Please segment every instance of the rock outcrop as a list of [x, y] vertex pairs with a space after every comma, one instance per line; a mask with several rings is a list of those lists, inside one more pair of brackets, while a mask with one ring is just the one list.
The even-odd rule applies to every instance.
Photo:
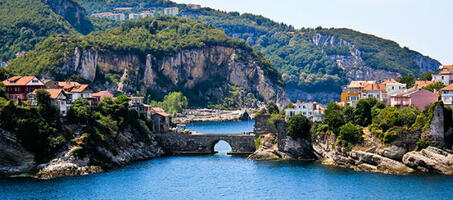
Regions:
[[192, 122], [207, 122], [218, 121], [216, 122], [225, 121], [244, 121], [253, 118], [253, 114], [249, 114], [249, 111], [245, 110], [234, 110], [230, 111], [228, 110], [206, 109], [185, 109], [182, 113], [178, 113], [175, 117], [172, 118], [172, 122], [178, 124], [184, 124]]
[[4, 130], [0, 129], [0, 173], [9, 174], [21, 173], [25, 172], [29, 172], [33, 170], [35, 166], [34, 155], [29, 152], [21, 146], [15, 135]]
[[144, 92], [150, 90], [167, 92], [175, 88], [182, 88], [188, 90], [193, 90], [193, 93], [201, 97], [213, 97], [221, 99], [228, 95], [224, 88], [225, 84], [229, 84], [236, 85], [244, 89], [251, 95], [257, 95], [256, 98], [266, 101], [273, 101], [281, 105], [289, 104], [289, 100], [283, 87], [275, 81], [275, 77], [268, 77], [263, 67], [258, 65], [253, 56], [244, 50], [220, 46], [213, 46], [200, 49], [186, 50], [181, 51], [172, 56], [160, 58], [155, 58], [151, 55], [142, 56], [134, 54], [128, 54], [112, 52], [102, 52], [91, 49], [83, 50], [76, 48], [72, 57], [66, 61], [64, 65], [57, 70], [61, 73], [70, 74], [80, 74], [86, 79], [92, 81], [96, 81], [96, 68], [99, 67], [99, 70], [104, 73], [113, 73], [122, 75], [121, 81], [116, 87], [107, 89], [114, 91], [119, 90], [135, 94], [136, 90]]
[[86, 10], [82, 7], [76, 2], [72, 0], [41, 0], [41, 1], [49, 6], [53, 11], [59, 15], [63, 16], [76, 30], [83, 34], [87, 34], [94, 30], [94, 27], [91, 22], [87, 17]]
[[278, 149], [277, 140], [277, 136], [274, 134], [264, 134], [259, 136], [259, 146], [255, 152], [253, 154], [249, 155], [247, 159], [252, 160], [257, 160], [261, 161], [266, 160], [294, 160], [296, 159], [292, 157], [284, 152], [279, 151]]
[[98, 144], [94, 145], [90, 150], [83, 155], [74, 154], [74, 146], [69, 147], [48, 163], [42, 164], [38, 166], [39, 173], [38, 171], [37, 177], [43, 179], [47, 179], [65, 176], [72, 176], [85, 175], [93, 173], [97, 173], [114, 168], [124, 166], [133, 162], [151, 159], [160, 156], [164, 154], [163, 150], [151, 136], [147, 138], [140, 138], [136, 136], [129, 131], [120, 131], [113, 146], [105, 146]]
[[452, 175], [453, 173], [453, 156], [452, 152], [448, 152], [435, 147], [429, 147], [418, 152], [416, 151], [410, 152], [404, 155], [403, 159], [403, 163], [411, 167], [420, 171], [427, 172], [431, 172], [443, 174]]

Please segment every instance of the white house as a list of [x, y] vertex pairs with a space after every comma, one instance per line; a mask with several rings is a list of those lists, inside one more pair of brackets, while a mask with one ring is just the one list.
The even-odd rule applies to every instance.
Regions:
[[164, 14], [170, 16], [177, 16], [179, 13], [179, 9], [176, 7], [168, 7], [170, 8], [165, 8], [164, 10]]
[[386, 92], [388, 96], [390, 96], [406, 92], [407, 90], [407, 85], [402, 83], [400, 83], [395, 80], [385, 81], [384, 83], [386, 87]]
[[[69, 99], [68, 95], [65, 93], [63, 89], [44, 89], [50, 94], [51, 104], [56, 106], [59, 110], [61, 115], [64, 116], [66, 116], [67, 115], [68, 107], [70, 107], [70, 104], [68, 103]], [[36, 89], [33, 93], [28, 94], [29, 104], [35, 106], [37, 105], [36, 93]]]
[[450, 85], [440, 90], [441, 92], [441, 98], [444, 104], [450, 106], [452, 106], [453, 104], [453, 84], [451, 85]]
[[441, 82], [445, 84], [445, 85], [449, 85], [453, 83], [453, 65], [449, 65], [451, 66], [441, 66], [438, 74], [433, 74], [433, 81], [437, 82]]
[[291, 108], [285, 109], [287, 119], [291, 118], [291, 117], [296, 115], [301, 114], [305, 116], [313, 121], [319, 122], [323, 120], [323, 113], [324, 109], [320, 104], [312, 102], [308, 103], [301, 103], [299, 100], [294, 106], [294, 108]]

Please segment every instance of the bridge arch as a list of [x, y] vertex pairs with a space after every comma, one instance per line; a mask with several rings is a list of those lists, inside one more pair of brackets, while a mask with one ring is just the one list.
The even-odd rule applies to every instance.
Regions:
[[216, 153], [221, 153], [215, 150], [217, 149], [215, 148], [217, 145], [222, 143], [222, 142], [227, 144], [228, 145], [230, 150], [227, 152], [226, 152], [227, 154], [235, 151], [233, 151], [233, 146], [229, 143], [231, 142], [221, 139], [216, 139], [218, 140], [214, 140], [214, 141], [209, 147], [210, 151]]

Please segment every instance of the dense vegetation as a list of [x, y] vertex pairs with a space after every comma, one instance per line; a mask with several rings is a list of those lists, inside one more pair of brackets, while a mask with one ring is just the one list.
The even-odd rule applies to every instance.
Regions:
[[366, 65], [376, 69], [380, 69], [407, 74], [420, 74], [419, 68], [414, 60], [418, 53], [406, 48], [401, 48], [397, 43], [371, 35], [365, 34], [348, 29], [324, 29], [320, 27], [315, 29], [305, 28], [298, 30], [291, 26], [273, 21], [265, 17], [246, 13], [242, 14], [235, 12], [225, 12], [207, 8], [196, 10], [187, 9], [183, 4], [176, 4], [170, 1], [152, 0], [136, 0], [132, 1], [118, 0], [109, 1], [105, 0], [90, 1], [86, 0], [77, 0], [92, 13], [111, 10], [116, 7], [134, 7], [133, 11], [152, 10], [160, 11], [165, 7], [175, 6], [179, 7], [181, 15], [191, 19], [198, 20], [212, 25], [223, 30], [230, 36], [242, 39], [254, 48], [262, 52], [283, 75], [289, 89], [299, 89], [309, 92], [319, 92], [321, 88], [323, 92], [341, 92], [341, 85], [346, 84], [347, 80], [345, 73], [329, 56], [337, 55], [344, 56], [350, 55], [350, 49], [344, 46], [334, 47], [319, 47], [314, 44], [313, 37], [318, 33], [327, 36], [331, 36], [348, 41], [357, 47], [362, 53], [362, 58]]
[[65, 79], [64, 74], [58, 74], [54, 69], [58, 66], [62, 66], [66, 59], [73, 54], [75, 47], [79, 47], [83, 49], [92, 48], [97, 49], [102, 51], [135, 53], [144, 57], [148, 54], [152, 54], [157, 59], [167, 56], [171, 56], [183, 49], [194, 49], [217, 45], [242, 49], [250, 53], [265, 71], [266, 75], [270, 77], [276, 82], [282, 83], [280, 74], [274, 69], [260, 53], [255, 51], [245, 43], [239, 40], [228, 37], [224, 32], [209, 25], [189, 20], [167, 17], [159, 17], [157, 18], [147, 18], [124, 23], [118, 28], [110, 29], [106, 31], [94, 32], [86, 36], [64, 36], [50, 37], [41, 45], [26, 55], [15, 60], [8, 68], [13, 72], [24, 75], [26, 74], [40, 76], [50, 72], [53, 78], [58, 79]]
[[16, 101], [8, 99], [3, 85], [0, 85], [0, 129], [11, 132], [16, 135], [20, 143], [25, 149], [34, 154], [37, 163], [43, 163], [50, 159], [67, 145], [75, 146], [72, 150], [76, 155], [83, 156], [88, 152], [93, 152], [95, 147], [101, 145], [115, 153], [116, 140], [119, 132], [127, 130], [145, 142], [152, 142], [149, 136], [151, 134], [153, 126], [151, 120], [147, 120], [135, 110], [130, 110], [128, 102], [130, 99], [124, 95], [117, 97], [114, 101], [109, 98], [105, 98], [96, 106], [92, 106], [84, 99], [78, 99], [73, 102], [68, 113], [68, 117], [64, 124], [61, 123], [59, 111], [51, 101], [49, 92], [42, 90], [37, 90], [36, 95], [38, 106], [27, 106], [25, 102], [16, 103]]
[[56, 8], [60, 6], [61, 1], [51, 0], [46, 4], [39, 0], [2, 0], [0, 3], [0, 36], [0, 61], [7, 61], [15, 58], [15, 54], [24, 51], [26, 52], [33, 49], [37, 45], [43, 42], [47, 37], [59, 34], [78, 34], [78, 31], [85, 34], [92, 31], [93, 25], [81, 12], [79, 18], [75, 18], [76, 11], [83, 11], [83, 9], [78, 3], [71, 0], [65, 0], [71, 7], [66, 8], [60, 15], [52, 10], [64, 10]]
[[[412, 106], [400, 109], [393, 107], [387, 107], [381, 102], [373, 98], [367, 98], [359, 101], [356, 107], [346, 106], [342, 108], [334, 103], [329, 103], [324, 115], [325, 119], [323, 123], [314, 125], [311, 132], [315, 135], [324, 132], [330, 132], [336, 136], [336, 144], [349, 149], [363, 141], [362, 136], [362, 129], [366, 128], [385, 144], [390, 144], [394, 141], [407, 135], [423, 132], [429, 130], [435, 107], [438, 103], [434, 104], [420, 112], [416, 107]], [[448, 130], [453, 123], [452, 118], [453, 116], [450, 108], [446, 107], [444, 109], [446, 130]], [[426, 141], [422, 136], [417, 144], [419, 149], [424, 148], [419, 145], [437, 145]], [[451, 143], [446, 144], [451, 146]]]
[[150, 105], [155, 107], [159, 107], [163, 109], [170, 114], [173, 115], [180, 113], [188, 106], [188, 101], [186, 97], [180, 92], [172, 92], [165, 96], [163, 101], [161, 102], [151, 101]]

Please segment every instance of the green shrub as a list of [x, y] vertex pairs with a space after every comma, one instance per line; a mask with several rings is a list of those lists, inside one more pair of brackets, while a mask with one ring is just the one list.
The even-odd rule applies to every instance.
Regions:
[[300, 138], [308, 138], [310, 135], [310, 131], [312, 124], [310, 120], [308, 118], [301, 114], [299, 114], [290, 118], [287, 123], [287, 131], [288, 135], [295, 139]]
[[254, 140], [255, 149], [258, 150], [260, 146], [260, 138], [259, 137]]
[[363, 138], [362, 137], [363, 133], [362, 132], [358, 127], [353, 124], [349, 122], [349, 123], [346, 124], [340, 127], [339, 135], [338, 135], [336, 143], [348, 149], [349, 150], [355, 145], [361, 142], [362, 142]]

